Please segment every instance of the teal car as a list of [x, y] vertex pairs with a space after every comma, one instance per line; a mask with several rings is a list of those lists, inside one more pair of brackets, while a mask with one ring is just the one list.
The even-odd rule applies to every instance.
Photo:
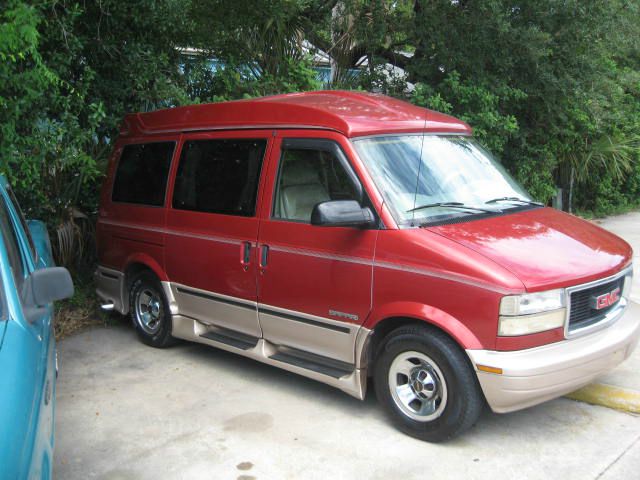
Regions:
[[53, 301], [69, 297], [73, 294], [73, 285], [68, 270], [54, 266], [47, 230], [41, 221], [26, 221], [5, 178], [0, 175], [0, 479], [51, 479], [54, 436], [55, 390], [57, 372], [56, 351], [53, 329]]

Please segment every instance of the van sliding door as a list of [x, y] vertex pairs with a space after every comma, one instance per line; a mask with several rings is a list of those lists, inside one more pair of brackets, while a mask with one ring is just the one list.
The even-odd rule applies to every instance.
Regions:
[[268, 152], [270, 132], [253, 131], [249, 132], [214, 132], [184, 135], [178, 164], [175, 170], [169, 207], [167, 214], [166, 266], [173, 294], [179, 306], [179, 315], [197, 320], [203, 328], [201, 335], [221, 335], [249, 345], [257, 341], [261, 334], [256, 308], [257, 292], [257, 255], [256, 251], [259, 221], [256, 215], [258, 199], [262, 188], [260, 182], [263, 164]]

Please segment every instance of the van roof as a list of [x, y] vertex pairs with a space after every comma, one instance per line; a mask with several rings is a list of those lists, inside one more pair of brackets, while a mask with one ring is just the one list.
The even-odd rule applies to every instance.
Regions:
[[121, 136], [187, 131], [247, 128], [313, 128], [334, 130], [351, 137], [389, 133], [432, 132], [471, 134], [471, 128], [465, 123], [453, 117], [412, 105], [412, 104], [379, 94], [345, 91], [317, 91], [277, 95], [251, 99], [178, 107], [146, 113], [134, 113], [126, 116], [120, 132]]

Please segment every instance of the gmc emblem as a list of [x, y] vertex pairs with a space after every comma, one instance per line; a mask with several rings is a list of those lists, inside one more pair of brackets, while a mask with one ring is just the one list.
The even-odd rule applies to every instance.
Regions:
[[603, 294], [597, 297], [593, 296], [590, 299], [591, 308], [596, 310], [600, 310], [611, 306], [615, 304], [620, 298], [620, 288], [618, 287], [608, 293]]

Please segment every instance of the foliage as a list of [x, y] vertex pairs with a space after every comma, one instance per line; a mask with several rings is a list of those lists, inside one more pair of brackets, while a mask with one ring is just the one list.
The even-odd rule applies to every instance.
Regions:
[[293, 92], [304, 90], [314, 90], [319, 89], [321, 84], [317, 79], [317, 72], [312, 69], [310, 60], [306, 57], [298, 60], [288, 58], [282, 59], [283, 69], [283, 74], [275, 75], [266, 72], [258, 74], [246, 64], [240, 63], [214, 64], [208, 59], [196, 58], [186, 59], [183, 69], [188, 80], [185, 87], [187, 93], [194, 102], [214, 102]]
[[171, 44], [165, 40], [172, 24], [170, 18], [165, 18], [166, 10], [176, 2], [130, 1], [125, 8], [121, 2], [105, 1], [82, 5], [74, 2], [24, 2], [12, 0], [2, 16], [0, 33], [3, 64], [1, 68], [0, 112], [3, 134], [0, 140], [1, 170], [10, 178], [29, 214], [48, 219], [51, 225], [66, 221], [73, 206], [89, 213], [95, 211], [101, 166], [124, 111], [187, 100], [185, 94], [167, 79], [179, 79], [168, 60], [168, 56], [178, 57]]
[[[3, 131], [0, 140], [0, 170], [8, 177], [29, 214], [49, 220], [50, 226], [63, 221], [73, 207], [93, 209], [96, 205], [94, 191], [99, 173], [91, 147], [96, 129], [104, 117], [102, 104], [86, 102], [87, 85], [93, 77], [93, 72], [88, 70], [82, 82], [70, 83], [66, 72], [70, 61], [61, 55], [57, 66], [51, 67], [52, 59], [47, 50], [47, 42], [60, 40], [54, 36], [47, 39], [41, 33], [54, 21], [37, 8], [12, 0], [1, 16], [0, 33], [0, 57], [3, 61], [0, 66], [0, 122]], [[75, 11], [64, 19], [56, 19], [63, 30], [70, 28]], [[74, 52], [78, 46], [69, 38], [68, 48]]]
[[461, 81], [460, 75], [454, 71], [449, 74], [438, 84], [433, 86], [421, 83], [417, 84], [411, 99], [413, 103], [444, 113], [452, 114], [459, 111], [458, 117], [473, 127], [474, 135], [492, 151], [497, 154], [501, 154], [508, 139], [518, 131], [518, 122], [514, 115], [503, 113], [501, 107], [505, 102], [527, 98], [524, 92], [506, 86], [497, 91], [470, 81]]
[[313, 62], [318, 50], [330, 56], [333, 86], [384, 92], [458, 117], [471, 124], [477, 137], [494, 152], [538, 200], [548, 202], [559, 187], [571, 193], [577, 210], [603, 214], [637, 206], [640, 198], [640, 3], [621, 0], [531, 0], [525, 3], [511, 0], [458, 1], [444, 0], [290, 0], [233, 2], [226, 0], [102, 0], [94, 3], [69, 0], [5, 0], [0, 15], [0, 171], [8, 176], [29, 215], [46, 218], [53, 232], [79, 231], [78, 218], [95, 213], [101, 175], [121, 118], [127, 112], [320, 88]]
[[54, 307], [54, 329], [56, 340], [58, 341], [82, 329], [92, 325], [96, 326], [99, 325], [105, 326], [114, 324], [119, 321], [117, 317], [101, 310], [98, 297], [95, 294], [95, 290], [92, 278], [89, 274], [84, 272], [78, 273], [74, 272], [73, 276], [74, 290], [74, 295], [69, 299], [55, 302]]

